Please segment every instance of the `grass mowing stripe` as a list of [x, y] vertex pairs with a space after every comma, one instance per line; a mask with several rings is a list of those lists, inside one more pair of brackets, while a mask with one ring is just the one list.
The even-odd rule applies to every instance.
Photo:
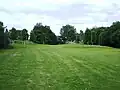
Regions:
[[0, 62], [1, 60], [0, 69], [0, 90], [119, 90], [120, 86], [120, 71], [119, 73], [120, 67], [120, 50], [118, 49], [111, 48], [105, 47], [84, 46], [84, 47], [80, 45], [55, 45], [57, 46], [51, 45], [39, 45], [33, 44], [35, 45], [26, 45], [25, 47], [22, 45], [15, 45], [16, 48], [14, 49], [2, 51], [0, 53]]

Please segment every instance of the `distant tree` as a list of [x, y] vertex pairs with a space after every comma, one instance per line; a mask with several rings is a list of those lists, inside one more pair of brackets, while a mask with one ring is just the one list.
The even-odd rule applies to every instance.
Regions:
[[84, 38], [84, 33], [81, 29], [80, 31], [80, 41], [83, 42]]
[[9, 34], [8, 29], [5, 28], [4, 37], [4, 48], [7, 48], [9, 45], [11, 41], [9, 37]]
[[33, 30], [31, 30], [30, 35], [30, 41], [35, 42], [36, 42], [36, 38], [35, 34]]
[[107, 29], [107, 27], [97, 27], [99, 28], [95, 28], [94, 32], [95, 30], [95, 37], [94, 44], [96, 45], [100, 45], [100, 34], [106, 31]]
[[7, 30], [5, 26], [4, 28], [3, 22], [0, 21], [0, 49], [3, 48], [7, 48], [10, 42], [9, 39], [8, 34], [8, 30]]
[[27, 30], [25, 29], [23, 29], [22, 32], [22, 39], [23, 41], [28, 40], [29, 35]]
[[4, 46], [4, 33], [3, 22], [0, 21], [0, 48], [3, 48]]
[[21, 36], [18, 36], [22, 39], [20, 40], [23, 40], [25, 46], [25, 40], [28, 40], [29, 35], [27, 30], [25, 29], [24, 28], [21, 32]]
[[119, 29], [113, 33], [111, 37], [111, 44], [113, 47], [120, 48], [120, 29]]
[[120, 42], [119, 44], [120, 40], [119, 42], [120, 35], [119, 37], [120, 32], [119, 34], [120, 30], [120, 22], [118, 21], [114, 22], [113, 23], [110, 27], [108, 31], [108, 35], [109, 33], [108, 37], [109, 41], [109, 45], [113, 47], [120, 47]]
[[91, 29], [87, 29], [85, 32], [85, 34], [84, 43], [87, 44], [99, 45], [108, 46], [119, 48], [120, 48], [120, 22], [118, 21], [114, 22], [113, 23], [110, 27], [95, 27]]
[[91, 31], [87, 28], [85, 32], [84, 43], [87, 44], [91, 44]]
[[[85, 34], [84, 43], [86, 44], [99, 45], [100, 45], [100, 41], [101, 42], [100, 40], [102, 39], [102, 34], [101, 33], [107, 30], [107, 27], [94, 27], [91, 29], [86, 29]], [[88, 42], [88, 43], [87, 44], [87, 42]]]
[[57, 36], [57, 43], [60, 44], [65, 44], [65, 43], [62, 37], [61, 36]]
[[52, 32], [50, 33], [48, 33], [48, 37], [49, 35], [48, 39], [48, 43], [46, 44], [56, 45], [57, 43], [57, 39], [56, 35]]
[[76, 43], [79, 43], [81, 40], [80, 34], [78, 33], [76, 33]]
[[[80, 33], [76, 33], [76, 28], [74, 26], [68, 25], [62, 26], [62, 28], [60, 30], [60, 36], [56, 36], [52, 31], [50, 28], [50, 26], [45, 26], [41, 24], [43, 23], [37, 23], [33, 28], [30, 33], [30, 41], [35, 42], [33, 43], [46, 44], [63, 44], [67, 42], [68, 41], [76, 41], [78, 43], [83, 41], [85, 43], [83, 44], [98, 45], [109, 46], [117, 48], [120, 48], [120, 22], [118, 21], [114, 22], [113, 23], [110, 27], [94, 27], [90, 29], [87, 28], [85, 32], [85, 33], [81, 30], [80, 29]], [[7, 48], [10, 42], [10, 38], [12, 40], [24, 40], [22, 41], [28, 40], [29, 34], [28, 36], [28, 31], [25, 29], [21, 30], [17, 30], [13, 27], [8, 33], [8, 31], [6, 27], [5, 28], [3, 22], [0, 21], [0, 48]]]
[[15, 40], [17, 40], [17, 32], [15, 28], [13, 27], [9, 32], [10, 39]]
[[17, 40], [22, 40], [22, 30], [16, 30], [17, 34]]
[[44, 26], [40, 23], [37, 23], [34, 27], [30, 34], [30, 40], [34, 42], [34, 43], [45, 44], [57, 44], [57, 38], [55, 34], [51, 31], [50, 26]]
[[96, 42], [96, 32], [91, 30], [91, 35], [90, 33], [91, 37], [91, 43], [93, 46]]
[[[67, 25], [66, 26], [62, 26], [61, 31], [60, 29], [60, 33], [63, 39], [64, 40], [71, 41], [75, 41], [76, 39], [76, 29], [73, 27], [75, 26]], [[66, 42], [67, 41], [65, 41], [65, 42]]]

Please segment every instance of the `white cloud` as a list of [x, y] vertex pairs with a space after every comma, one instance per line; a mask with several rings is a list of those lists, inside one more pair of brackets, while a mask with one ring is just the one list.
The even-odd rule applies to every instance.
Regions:
[[58, 35], [61, 27], [63, 26], [61, 25], [69, 24], [74, 25], [77, 29], [78, 33], [80, 29], [85, 30], [87, 26], [89, 28], [90, 28], [94, 26], [106, 26], [110, 25], [113, 21], [120, 20], [119, 15], [120, 17], [120, 5], [119, 0], [109, 1], [111, 0], [2, 0], [0, 4], [0, 21], [3, 21], [5, 25], [7, 25], [9, 29], [13, 27], [13, 26], [17, 28], [17, 29], [21, 29], [26, 28], [30, 31], [37, 22], [41, 22], [46, 25], [50, 25], [52, 30]]

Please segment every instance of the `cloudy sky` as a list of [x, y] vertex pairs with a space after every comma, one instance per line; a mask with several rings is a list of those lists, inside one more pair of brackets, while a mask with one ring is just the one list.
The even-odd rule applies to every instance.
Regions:
[[29, 30], [30, 33], [30, 31], [37, 22], [42, 22], [44, 26], [45, 25], [49, 25], [51, 27], [52, 31], [56, 33], [56, 35], [59, 35], [60, 28], [64, 25], [68, 24], [73, 25], [75, 26], [78, 32], [79, 32], [80, 29], [85, 30], [87, 27], [90, 28], [94, 26], [107, 26], [111, 25], [113, 21], [120, 20], [120, 1], [118, 0], [1, 0], [0, 7], [0, 21], [4, 21], [4, 25], [8, 26], [8, 29], [14, 27], [18, 29], [22, 29], [25, 28]]

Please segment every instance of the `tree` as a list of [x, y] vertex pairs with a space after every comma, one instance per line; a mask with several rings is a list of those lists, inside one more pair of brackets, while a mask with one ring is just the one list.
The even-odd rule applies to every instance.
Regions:
[[47, 45], [48, 44], [53, 45], [57, 44], [57, 38], [55, 34], [53, 33], [49, 33], [48, 36], [49, 37]]
[[33, 30], [31, 30], [30, 35], [30, 41], [35, 42], [36, 42], [36, 38], [35, 34]]
[[57, 36], [57, 44], [65, 44], [65, 43], [62, 37], [61, 36]]
[[17, 32], [15, 28], [13, 27], [9, 32], [10, 39], [15, 40], [17, 40]]
[[4, 46], [4, 33], [3, 22], [0, 21], [0, 48], [3, 48]]
[[[88, 44], [96, 45], [100, 45], [101, 41], [101, 39], [103, 39], [102, 36], [103, 35], [105, 35], [101, 32], [105, 32], [107, 29], [107, 27], [94, 27], [91, 29], [86, 29], [84, 41], [84, 42], [86, 45], [88, 41]], [[101, 33], [102, 33], [102, 34], [101, 35]], [[105, 40], [103, 40], [103, 41], [104, 41]]]
[[34, 43], [45, 44], [57, 44], [57, 38], [55, 34], [51, 31], [50, 26], [44, 26], [40, 23], [37, 23], [34, 27], [30, 34], [30, 40], [34, 42]]
[[96, 44], [96, 32], [91, 30], [91, 44], [94, 45]]
[[91, 31], [87, 28], [85, 32], [84, 43], [87, 44], [91, 44]]
[[120, 32], [119, 34], [120, 28], [120, 22], [118, 21], [114, 22], [113, 23], [110, 27], [108, 32], [109, 34], [109, 42], [110, 44], [109, 45], [113, 47], [119, 47], [120, 45], [119, 41], [120, 35], [119, 37]]
[[7, 48], [9, 45], [11, 40], [9, 38], [9, 34], [8, 29], [5, 29], [4, 38], [4, 48]]
[[83, 42], [84, 38], [84, 33], [81, 29], [80, 31], [80, 41]]
[[[63, 25], [60, 31], [60, 33], [62, 37], [63, 38], [65, 38], [62, 40], [73, 41], [77, 40], [76, 39], [76, 28], [75, 30], [74, 26], [68, 25], [64, 26]], [[65, 42], [66, 42], [67, 41], [65, 41]]]
[[4, 28], [3, 22], [0, 21], [0, 49], [3, 48], [7, 48], [10, 42], [8, 35], [8, 30], [7, 30], [5, 26]]
[[16, 30], [17, 36], [17, 40], [22, 40], [22, 30]]
[[116, 31], [112, 34], [111, 38], [112, 36], [111, 40], [111, 44], [113, 47], [120, 48], [120, 29]]
[[22, 39], [23, 41], [28, 40], [29, 35], [27, 30], [25, 29], [23, 29], [22, 32]]
[[110, 27], [95, 27], [91, 29], [87, 29], [85, 32], [85, 37], [84, 42], [86, 45], [88, 41], [88, 44], [98, 45], [109, 46], [113, 47], [118, 48], [120, 47], [120, 41], [119, 43], [120, 39], [120, 22], [118, 21], [114, 22], [113, 23]]
[[81, 37], [80, 39], [80, 34], [78, 33], [76, 33], [76, 43], [79, 43], [81, 40], [80, 41]]

